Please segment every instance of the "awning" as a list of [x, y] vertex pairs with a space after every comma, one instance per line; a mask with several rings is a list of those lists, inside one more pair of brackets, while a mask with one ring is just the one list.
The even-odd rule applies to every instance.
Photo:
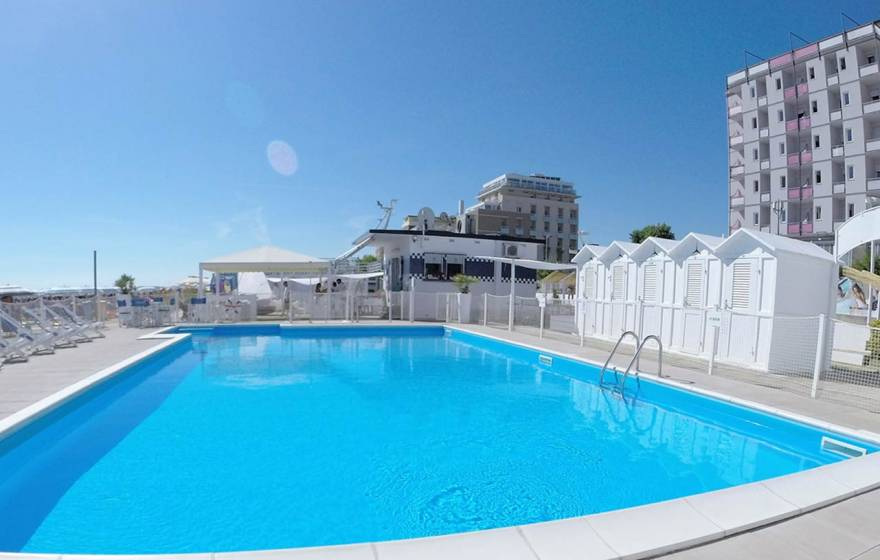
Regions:
[[330, 264], [327, 260], [314, 257], [272, 246], [263, 246], [248, 250], [208, 260], [199, 264], [201, 269], [218, 273], [249, 272], [280, 273], [304, 274], [311, 273], [320, 273], [328, 270]]
[[842, 267], [842, 274], [847, 277], [858, 282], [872, 286], [876, 290], [880, 291], [880, 275], [874, 274], [868, 271], [864, 271], [849, 267]]
[[521, 267], [538, 270], [576, 270], [577, 265], [570, 263], [556, 263], [526, 259], [520, 259], [504, 257], [486, 256], [476, 256], [475, 259], [480, 259], [498, 261], [509, 264], [513, 264], [517, 267]]

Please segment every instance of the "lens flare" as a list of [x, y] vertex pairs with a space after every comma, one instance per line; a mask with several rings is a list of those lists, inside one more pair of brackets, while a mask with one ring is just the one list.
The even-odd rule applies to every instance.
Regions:
[[269, 163], [274, 170], [281, 175], [286, 176], [292, 176], [298, 170], [298, 160], [296, 152], [290, 145], [283, 141], [279, 140], [274, 140], [267, 145], [267, 156]]

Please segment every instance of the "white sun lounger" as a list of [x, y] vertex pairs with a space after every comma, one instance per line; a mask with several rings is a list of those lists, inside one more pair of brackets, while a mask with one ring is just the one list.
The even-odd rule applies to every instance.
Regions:
[[58, 336], [54, 333], [50, 331], [35, 331], [26, 327], [4, 310], [0, 308], [0, 320], [13, 328], [17, 337], [26, 341], [25, 345], [27, 352], [31, 354], [40, 353], [54, 353], [55, 344], [58, 340]]

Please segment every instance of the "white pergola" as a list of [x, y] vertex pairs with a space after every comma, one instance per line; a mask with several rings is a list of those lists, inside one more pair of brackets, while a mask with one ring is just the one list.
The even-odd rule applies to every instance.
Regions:
[[485, 256], [477, 256], [476, 259], [482, 259], [495, 261], [511, 264], [510, 289], [509, 297], [508, 328], [509, 332], [513, 330], [515, 299], [515, 289], [516, 267], [519, 266], [525, 268], [537, 270], [577, 270], [577, 265], [573, 264], [555, 263], [526, 259], [521, 259], [505, 257]]
[[[204, 295], [203, 271], [219, 273], [256, 272], [271, 273], [277, 273], [293, 276], [304, 276], [328, 273], [330, 261], [273, 246], [263, 246], [208, 260], [199, 263], [199, 297]], [[218, 281], [216, 289], [220, 290]]]

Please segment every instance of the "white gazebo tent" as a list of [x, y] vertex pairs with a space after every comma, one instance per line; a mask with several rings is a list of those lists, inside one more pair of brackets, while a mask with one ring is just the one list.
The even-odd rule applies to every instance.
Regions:
[[325, 274], [329, 269], [329, 261], [273, 246], [263, 246], [204, 261], [199, 264], [199, 297], [204, 296], [204, 284], [203, 277], [204, 271], [219, 273], [259, 272], [280, 274], [295, 277], [311, 276]]
[[515, 292], [516, 268], [521, 267], [536, 270], [576, 270], [578, 266], [574, 264], [556, 263], [526, 259], [521, 259], [505, 257], [485, 256], [479, 256], [473, 258], [500, 262], [511, 265], [510, 278], [509, 305], [508, 314], [508, 330], [512, 332], [514, 323]]

